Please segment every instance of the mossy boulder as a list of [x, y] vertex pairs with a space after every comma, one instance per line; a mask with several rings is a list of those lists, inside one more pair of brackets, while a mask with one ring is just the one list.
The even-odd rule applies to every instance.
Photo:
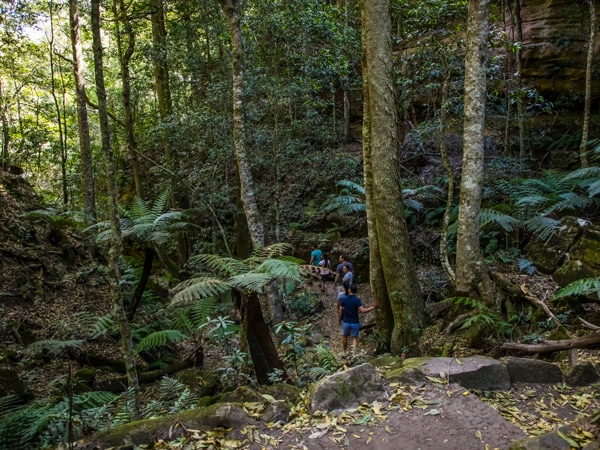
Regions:
[[562, 263], [566, 255], [570, 248], [577, 240], [581, 236], [583, 231], [577, 218], [573, 217], [564, 217], [561, 222], [561, 229], [548, 241], [533, 238], [526, 246], [524, 250], [528, 257], [540, 272], [547, 273], [553, 273]]
[[310, 395], [310, 409], [312, 412], [319, 411], [337, 411], [356, 407], [363, 403], [370, 403], [374, 401], [383, 401], [387, 400], [387, 394], [381, 378], [376, 369], [373, 365], [365, 363], [342, 372], [339, 372], [324, 378], [315, 384], [311, 386]]
[[182, 435], [184, 428], [207, 431], [217, 428], [233, 428], [231, 438], [237, 438], [236, 434], [247, 425], [257, 426], [257, 422], [246, 413], [241, 405], [229, 403], [217, 403], [206, 408], [186, 411], [173, 416], [141, 420], [118, 426], [108, 431], [98, 433], [93, 436], [90, 441], [77, 447], [84, 449], [105, 449], [126, 444], [140, 445], [144, 444], [148, 445], [159, 440], [172, 440]]
[[402, 367], [402, 359], [396, 356], [388, 355], [383, 355], [375, 358], [369, 361], [369, 363], [378, 368], [390, 367], [390, 370], [397, 368]]
[[220, 380], [218, 375], [212, 372], [193, 368], [180, 371], [177, 375], [177, 379], [200, 397], [215, 395], [221, 386]]
[[576, 365], [565, 371], [565, 380], [567, 384], [574, 386], [586, 386], [595, 383], [600, 379], [600, 375], [598, 367], [589, 361], [585, 363]]

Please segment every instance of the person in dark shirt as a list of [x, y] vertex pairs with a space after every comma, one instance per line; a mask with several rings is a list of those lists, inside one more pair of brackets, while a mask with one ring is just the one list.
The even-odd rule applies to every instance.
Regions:
[[351, 284], [349, 287], [349, 295], [342, 296], [339, 301], [338, 312], [339, 321], [341, 325], [343, 338], [342, 342], [343, 346], [343, 350], [346, 354], [348, 346], [348, 337], [352, 337], [352, 343], [353, 351], [355, 352], [357, 348], [359, 331], [360, 328], [359, 313], [366, 313], [375, 309], [379, 305], [375, 302], [373, 306], [367, 307], [362, 306], [361, 300], [356, 296], [357, 288], [356, 284]]
[[338, 292], [343, 292], [343, 287], [342, 287], [344, 276], [344, 269], [343, 271], [344, 266], [347, 266], [349, 271], [353, 273], [353, 267], [352, 263], [348, 261], [345, 254], [340, 254], [338, 259], [339, 263], [336, 269], [336, 275], [334, 283], [338, 288]]

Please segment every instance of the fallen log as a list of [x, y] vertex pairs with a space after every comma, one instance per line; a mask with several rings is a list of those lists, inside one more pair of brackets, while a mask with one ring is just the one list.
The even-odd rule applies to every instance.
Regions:
[[508, 343], [502, 344], [500, 348], [503, 350], [512, 350], [530, 353], [545, 353], [576, 348], [586, 348], [595, 346], [600, 344], [600, 332], [596, 332], [591, 334], [576, 338], [564, 340], [544, 340], [539, 344], [530, 344]]

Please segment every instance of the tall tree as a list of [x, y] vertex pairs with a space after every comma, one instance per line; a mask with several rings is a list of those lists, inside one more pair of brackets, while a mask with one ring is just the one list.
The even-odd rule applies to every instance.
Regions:
[[54, 42], [55, 38], [54, 33], [54, 5], [52, 0], [48, 5], [49, 9], [50, 25], [50, 34], [48, 37], [48, 46], [49, 54], [51, 93], [53, 99], [56, 112], [56, 117], [59, 135], [59, 140], [61, 160], [62, 183], [63, 204], [67, 205], [69, 201], [67, 174], [66, 168], [68, 156], [67, 145], [67, 141], [66, 124], [63, 119], [57, 93], [54, 63], [54, 52], [55, 54]]
[[468, 7], [467, 42], [466, 49], [464, 95], [464, 142], [462, 172], [460, 191], [456, 254], [456, 267], [455, 288], [460, 293], [479, 297], [491, 301], [491, 280], [484, 266], [480, 245], [479, 215], [481, 206], [484, 164], [484, 132], [486, 89], [486, 75], [485, 70], [488, 27], [490, 4], [489, 0], [469, 0]]
[[519, 155], [520, 159], [524, 159], [526, 156], [525, 133], [524, 118], [524, 111], [522, 87], [522, 59], [523, 33], [521, 11], [521, 0], [513, 0], [513, 22], [516, 29], [515, 61], [515, 87], [517, 95], [516, 99], [517, 111], [517, 118], [519, 134]]
[[[131, 85], [130, 62], [135, 50], [135, 34], [125, 5], [123, 0], [113, 0], [113, 11], [115, 18], [115, 26], [119, 59], [122, 88], [121, 94], [124, 114], [124, 124], [129, 159], [132, 170], [136, 194], [140, 199], [144, 199], [138, 153], [137, 142], [134, 130], [134, 121], [133, 110], [131, 102]], [[120, 24], [124, 26], [124, 33], [121, 33]]]
[[[368, 114], [367, 147], [365, 175], [370, 191], [366, 198], [373, 203], [369, 208], [372, 213], [369, 220], [369, 236], [375, 239], [369, 245], [377, 245], [379, 249], [379, 261], [370, 261], [376, 266], [373, 271], [382, 271], [385, 282], [385, 294], [375, 301], [389, 299], [389, 305], [383, 304], [385, 316], [391, 312], [393, 319], [389, 347], [392, 354], [400, 354], [407, 347], [414, 347], [425, 324], [424, 304], [418, 281], [405, 220], [398, 153], [398, 136], [392, 51], [390, 5], [389, 0], [371, 0], [363, 3], [362, 21], [364, 58], [366, 75], [365, 94], [368, 104], [365, 108]], [[374, 287], [378, 292], [383, 288], [380, 274]], [[376, 258], [378, 254], [374, 250], [370, 255]]]
[[133, 342], [124, 304], [120, 280], [119, 260], [121, 255], [122, 238], [116, 181], [116, 171], [113, 151], [111, 145], [111, 137], [108, 119], [107, 101], [104, 81], [103, 58], [100, 18], [100, 0], [91, 0], [91, 17], [96, 89], [98, 100], [98, 109], [102, 146], [105, 158], [109, 196], [109, 211], [111, 223], [111, 241], [108, 262], [108, 272], [115, 319], [121, 335], [122, 348], [129, 386], [134, 392], [134, 418], [138, 418], [140, 409], [139, 384], [135, 360]]
[[91, 225], [96, 222], [95, 193], [90, 138], [90, 134], [87, 109], [87, 96], [85, 84], [82, 47], [80, 35], [78, 0], [69, 0], [69, 14], [74, 76], [76, 87], [78, 130], [80, 154], [80, 168], [83, 194], [84, 210], [84, 222]]
[[588, 43], [588, 48], [586, 66], [585, 97], [583, 122], [582, 133], [582, 138], [580, 146], [580, 159], [582, 167], [587, 167], [589, 164], [587, 153], [587, 145], [589, 130], [590, 113], [592, 94], [592, 69], [597, 20], [595, 6], [595, 0], [587, 0], [589, 6], [590, 28]]
[[241, 198], [253, 247], [257, 249], [263, 248], [265, 243], [264, 226], [261, 218], [253, 185], [254, 185], [249, 160], [246, 149], [245, 110], [245, 54], [243, 38], [241, 27], [241, 12], [245, 0], [218, 0], [226, 17], [231, 40], [233, 87], [233, 129], [234, 147], [237, 163]]

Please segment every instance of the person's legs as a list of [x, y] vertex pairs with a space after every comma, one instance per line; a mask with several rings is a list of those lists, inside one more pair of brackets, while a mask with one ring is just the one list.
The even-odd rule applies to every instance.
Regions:
[[352, 341], [353, 353], [356, 353], [358, 342], [358, 337], [360, 328], [360, 324], [352, 324], [352, 326], [350, 330], [350, 336], [352, 337]]
[[346, 353], [348, 348], [348, 338], [351, 334], [351, 332], [352, 324], [342, 322], [342, 336], [343, 336], [342, 340], [342, 344], [344, 353]]

